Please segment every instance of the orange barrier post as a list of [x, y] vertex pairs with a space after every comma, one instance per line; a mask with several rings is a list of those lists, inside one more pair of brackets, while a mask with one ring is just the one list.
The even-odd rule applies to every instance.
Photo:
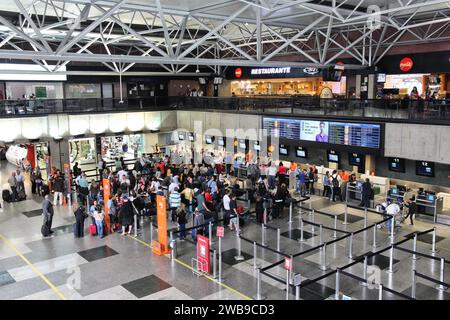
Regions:
[[158, 235], [158, 241], [154, 240], [152, 245], [154, 246], [152, 250], [154, 254], [161, 255], [167, 254], [170, 252], [168, 244], [167, 231], [167, 220], [166, 201], [166, 197], [158, 195], [156, 196], [157, 208], [157, 213]]
[[110, 231], [110, 220], [109, 216], [108, 203], [110, 195], [110, 181], [107, 179], [102, 179], [103, 191], [104, 206], [105, 218], [105, 228], [106, 233], [109, 233]]

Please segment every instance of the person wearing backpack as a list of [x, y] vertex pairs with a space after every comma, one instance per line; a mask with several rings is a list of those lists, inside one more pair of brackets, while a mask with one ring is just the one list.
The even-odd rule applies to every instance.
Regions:
[[332, 190], [332, 201], [335, 202], [336, 200], [336, 196], [339, 196], [339, 198], [341, 202], [343, 201], [341, 191], [341, 179], [339, 175], [337, 174], [337, 170], [334, 170], [331, 178]]
[[330, 197], [332, 192], [331, 187], [331, 178], [329, 172], [330, 171], [326, 171], [326, 172], [323, 178], [323, 184], [324, 188], [322, 196], [327, 198]]

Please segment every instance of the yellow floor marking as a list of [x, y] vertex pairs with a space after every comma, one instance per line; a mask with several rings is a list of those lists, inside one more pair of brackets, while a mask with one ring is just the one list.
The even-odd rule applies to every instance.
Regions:
[[[204, 275], [207, 279], [220, 285], [225, 288], [242, 297], [247, 300], [253, 300], [253, 299], [244, 294], [229, 286], [221, 282], [219, 282], [215, 279], [207, 275]], [[191, 270], [191, 271], [195, 271], [192, 267], [185, 263], [177, 259], [174, 259], [174, 261], [183, 266]], [[142, 244], [150, 248], [152, 247], [147, 243], [137, 238], [132, 236], [127, 236]], [[171, 257], [169, 255], [164, 255], [169, 258]]]
[[63, 300], [67, 300], [65, 296], [61, 293], [59, 289], [49, 281], [49, 279], [42, 274], [25, 256], [11, 243], [8, 239], [1, 234], [0, 235], [0, 239], [2, 239], [8, 247], [9, 247], [34, 271], [50, 288], [54, 290], [57, 295]]

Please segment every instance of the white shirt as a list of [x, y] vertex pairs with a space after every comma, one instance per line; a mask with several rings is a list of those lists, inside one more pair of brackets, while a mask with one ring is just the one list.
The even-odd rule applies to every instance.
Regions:
[[400, 208], [398, 204], [394, 203], [391, 203], [386, 209], [386, 213], [390, 215], [392, 215], [394, 216], [400, 212]]
[[154, 191], [151, 193], [156, 193], [158, 190], [160, 186], [160, 183], [157, 181], [152, 181], [151, 186], [151, 187]]
[[225, 210], [230, 210], [230, 204], [231, 200], [229, 196], [227, 195], [226, 194], [223, 198], [223, 206]]
[[122, 169], [122, 170], [119, 171], [118, 174], [119, 181], [122, 182], [123, 178], [122, 180], [122, 177], [125, 176], [127, 177], [127, 173], [126, 171]]
[[277, 172], [277, 168], [274, 166], [270, 166], [268, 169], [268, 175], [271, 176], [275, 176]]
[[173, 182], [169, 185], [168, 192], [171, 193], [172, 193], [176, 187], [179, 187], [179, 184], [174, 182]]

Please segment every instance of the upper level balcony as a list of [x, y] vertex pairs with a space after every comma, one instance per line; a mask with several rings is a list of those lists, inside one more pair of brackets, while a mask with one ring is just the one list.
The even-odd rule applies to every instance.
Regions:
[[313, 117], [324, 117], [368, 119], [382, 121], [396, 121], [420, 123], [450, 124], [450, 100], [370, 100], [348, 99], [322, 99], [314, 97], [289, 97], [260, 96], [256, 97], [154, 97], [128, 98], [121, 101], [117, 99], [73, 99], [19, 100], [15, 101], [9, 100], [0, 101], [0, 117], [16, 117], [55, 114], [105, 113], [131, 111], [190, 110], [217, 111], [278, 115], [293, 115]]

